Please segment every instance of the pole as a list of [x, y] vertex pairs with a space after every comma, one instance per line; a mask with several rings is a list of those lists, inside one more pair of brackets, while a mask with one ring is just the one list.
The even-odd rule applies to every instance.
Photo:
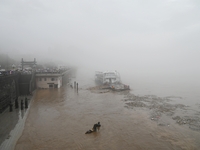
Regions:
[[13, 104], [10, 102], [9, 106], [10, 104], [10, 111], [11, 113], [13, 109], [12, 108]]
[[26, 96], [25, 101], [25, 108], [28, 108], [28, 100]]
[[23, 110], [23, 100], [21, 100], [21, 110]]
[[77, 84], [77, 93], [78, 91], [78, 82]]
[[19, 107], [18, 104], [18, 98], [16, 98], [15, 101], [15, 108], [17, 109]]

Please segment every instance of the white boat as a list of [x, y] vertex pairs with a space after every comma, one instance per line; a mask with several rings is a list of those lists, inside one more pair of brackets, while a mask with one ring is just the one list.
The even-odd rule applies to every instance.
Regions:
[[99, 82], [103, 84], [110, 84], [121, 83], [120, 74], [116, 71], [108, 71], [102, 72], [96, 71], [95, 74], [95, 79], [98, 83]]

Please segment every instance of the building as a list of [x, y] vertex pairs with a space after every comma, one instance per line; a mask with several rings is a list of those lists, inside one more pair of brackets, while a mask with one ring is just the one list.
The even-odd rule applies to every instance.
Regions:
[[39, 88], [60, 88], [63, 84], [63, 77], [64, 73], [60, 73], [59, 71], [51, 72], [45, 71], [47, 72], [36, 72], [36, 87]]

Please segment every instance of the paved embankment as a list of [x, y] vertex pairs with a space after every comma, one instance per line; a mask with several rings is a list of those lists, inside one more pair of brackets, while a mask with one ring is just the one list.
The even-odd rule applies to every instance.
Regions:
[[[22, 111], [20, 106], [20, 104], [18, 109], [13, 108], [13, 110], [11, 113], [8, 107], [4, 112], [0, 114], [0, 150], [13, 150], [17, 141], [21, 135], [24, 128], [25, 121], [27, 117], [29, 110], [31, 102], [32, 101], [34, 96], [27, 96], [29, 105], [29, 106], [26, 110], [25, 107]], [[19, 103], [21, 99], [25, 99], [25, 97], [19, 97]]]

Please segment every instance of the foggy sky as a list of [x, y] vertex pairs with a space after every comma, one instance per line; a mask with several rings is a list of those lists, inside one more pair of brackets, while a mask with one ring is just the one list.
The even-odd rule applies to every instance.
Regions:
[[118, 70], [123, 74], [128, 74], [134, 78], [134, 76], [141, 76], [145, 78], [152, 77], [166, 78], [166, 80], [170, 78], [183, 81], [197, 80], [199, 83], [200, 69], [200, 0], [194, 0], [134, 0], [103, 0], [99, 1], [85, 0], [16, 0], [0, 0], [0, 51], [13, 56], [23, 56], [27, 59], [37, 58], [38, 63], [41, 59], [57, 60], [61, 60], [71, 64], [94, 68], [97, 70]]

